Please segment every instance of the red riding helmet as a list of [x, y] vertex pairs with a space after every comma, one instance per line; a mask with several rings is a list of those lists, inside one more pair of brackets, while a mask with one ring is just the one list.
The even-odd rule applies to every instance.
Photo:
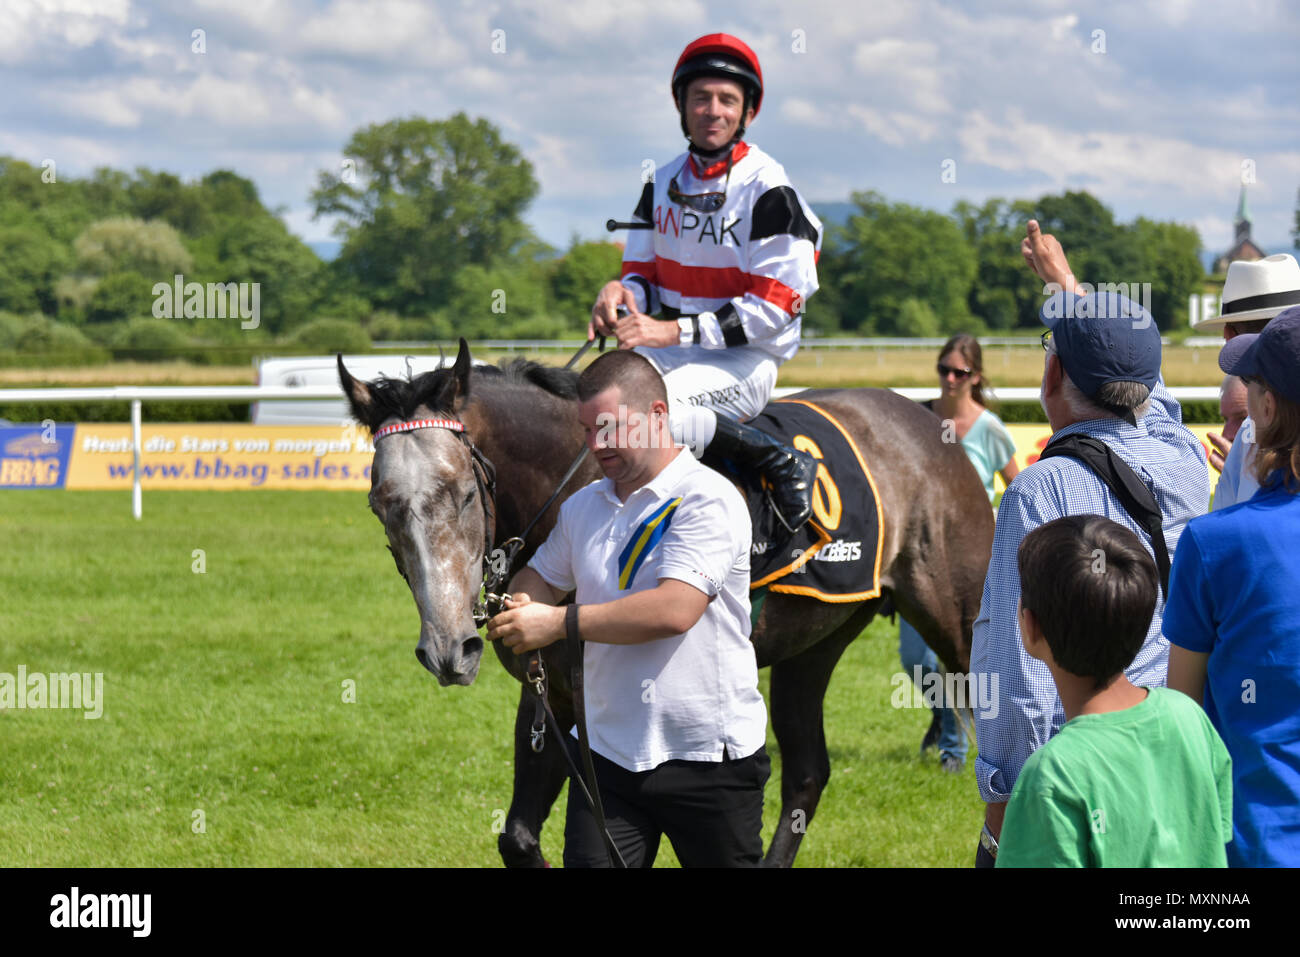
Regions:
[[[761, 68], [757, 57], [750, 47], [734, 36], [719, 33], [700, 37], [687, 46], [677, 61], [672, 78], [671, 88], [675, 104], [681, 113], [683, 133], [689, 137], [682, 102], [682, 93], [691, 80], [703, 76], [714, 76], [739, 82], [746, 93], [746, 101], [743, 109], [752, 106], [757, 117], [763, 95], [763, 86]], [[737, 138], [743, 135], [745, 127], [743, 121], [737, 132]]]

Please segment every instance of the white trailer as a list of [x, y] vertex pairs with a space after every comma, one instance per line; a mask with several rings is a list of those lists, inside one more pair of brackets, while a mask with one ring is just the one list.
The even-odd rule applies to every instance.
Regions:
[[[341, 396], [337, 399], [261, 400], [251, 404], [251, 423], [265, 425], [345, 425], [352, 420], [346, 401]], [[269, 358], [260, 360], [257, 371], [257, 385], [262, 386], [279, 386], [289, 388], [340, 388], [336, 357], [331, 355]], [[450, 366], [455, 360], [454, 354], [441, 358], [436, 355], [370, 355], [344, 356], [344, 361], [350, 373], [357, 379], [373, 380], [382, 374], [392, 378], [403, 378], [439, 368], [444, 363]]]

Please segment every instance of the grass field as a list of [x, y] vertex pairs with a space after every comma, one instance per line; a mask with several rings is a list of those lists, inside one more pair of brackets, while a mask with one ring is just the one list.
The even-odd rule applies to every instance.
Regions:
[[[8, 866], [499, 866], [493, 825], [509, 802], [512, 758], [510, 735], [518, 687], [488, 652], [475, 686], [443, 689], [414, 660], [419, 621], [411, 598], [385, 550], [383, 534], [360, 492], [150, 492], [143, 522], [132, 521], [125, 492], [0, 491], [0, 591], [0, 672], [103, 672], [103, 717], [93, 721], [72, 710], [0, 710], [0, 851]], [[834, 774], [796, 862], [801, 866], [969, 866], [982, 812], [970, 764], [958, 777], [940, 771], [937, 757], [915, 754], [929, 712], [891, 708], [891, 675], [898, 671], [896, 626], [877, 621], [850, 647], [831, 682], [825, 722]], [[779, 759], [769, 733], [774, 773], [766, 791], [765, 844], [779, 812]], [[547, 859], [562, 859], [562, 803], [542, 834]], [[345, 681], [355, 682], [355, 703], [344, 702]], [[658, 864], [677, 863], [665, 841]]]
[[[937, 356], [934, 348], [804, 349], [794, 358], [780, 367], [780, 386], [819, 387], [908, 387], [937, 385], [935, 366]], [[0, 388], [55, 386], [255, 384], [255, 369], [250, 365], [226, 366], [198, 366], [180, 362], [159, 363], [119, 362], [98, 366], [70, 368], [28, 369], [0, 368]], [[995, 386], [1021, 387], [1038, 386], [1042, 376], [1043, 350], [1036, 345], [1011, 347], [991, 346], [984, 351], [985, 373]], [[1215, 349], [1171, 345], [1164, 350], [1163, 370], [1169, 386], [1217, 386], [1222, 378]], [[559, 366], [570, 358], [566, 352], [552, 351], [510, 353]], [[503, 352], [475, 352], [477, 359], [493, 362], [508, 355]]]

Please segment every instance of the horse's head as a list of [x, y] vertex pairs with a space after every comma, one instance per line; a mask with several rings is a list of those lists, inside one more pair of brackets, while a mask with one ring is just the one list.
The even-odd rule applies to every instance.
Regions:
[[[453, 429], [434, 426], [394, 432], [376, 439], [369, 504], [384, 526], [397, 567], [409, 585], [422, 619], [416, 658], [443, 684], [471, 684], [477, 675], [483, 647], [472, 616], [482, 581], [482, 558], [489, 529], [481, 470], [476, 468], [468, 443]], [[421, 374], [410, 380], [381, 378], [370, 383], [355, 380], [338, 357], [341, 384], [356, 419], [374, 434], [389, 425], [425, 419], [459, 419], [469, 394], [470, 352], [463, 338], [454, 367]]]

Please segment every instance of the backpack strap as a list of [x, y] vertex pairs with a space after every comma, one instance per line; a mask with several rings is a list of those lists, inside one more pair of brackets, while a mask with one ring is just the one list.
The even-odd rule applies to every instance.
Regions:
[[1170, 573], [1170, 560], [1163, 531], [1163, 516], [1151, 491], [1127, 463], [1107, 444], [1096, 437], [1079, 433], [1072, 433], [1051, 439], [1040, 456], [1040, 460], [1055, 456], [1067, 456], [1077, 459], [1108, 487], [1131, 517], [1150, 536], [1163, 591], [1167, 599]]

